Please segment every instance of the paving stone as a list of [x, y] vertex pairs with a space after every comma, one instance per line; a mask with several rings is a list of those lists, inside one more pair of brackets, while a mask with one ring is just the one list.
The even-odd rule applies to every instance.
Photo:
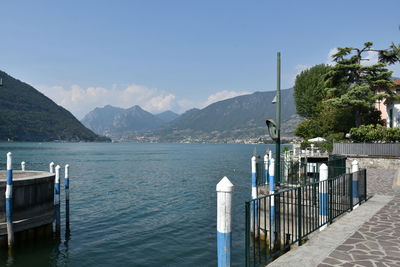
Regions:
[[[394, 196], [393, 200], [388, 203], [367, 222], [365, 223], [345, 241], [330, 253], [330, 255], [322, 261], [329, 266], [344, 266], [348, 267], [352, 266], [391, 267], [400, 266], [400, 192], [393, 191], [392, 184], [395, 170], [371, 169], [367, 169], [368, 185], [368, 195], [377, 194]], [[335, 263], [336, 259], [339, 263]]]

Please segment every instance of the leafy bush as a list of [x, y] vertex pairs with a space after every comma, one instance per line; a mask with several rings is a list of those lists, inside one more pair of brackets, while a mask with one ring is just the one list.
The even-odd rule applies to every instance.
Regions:
[[400, 142], [400, 128], [387, 128], [381, 125], [377, 124], [376, 125], [370, 124], [372, 125], [363, 125], [357, 128], [352, 128], [350, 131], [351, 139], [355, 142]]

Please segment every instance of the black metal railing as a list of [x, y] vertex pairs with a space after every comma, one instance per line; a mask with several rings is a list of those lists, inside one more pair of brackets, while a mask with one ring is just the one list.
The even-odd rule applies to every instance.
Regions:
[[[280, 181], [275, 180], [276, 185], [286, 185], [291, 186], [296, 185], [304, 185], [315, 182], [319, 181], [319, 169], [322, 163], [328, 165], [329, 174], [329, 178], [335, 177], [340, 175], [346, 173], [346, 158], [342, 157], [337, 157], [333, 158], [328, 159], [330, 160], [319, 162], [307, 162], [305, 157], [301, 162], [297, 161], [287, 161], [281, 160], [280, 169]], [[265, 185], [268, 178], [265, 169], [264, 161], [262, 157], [257, 156], [256, 167], [257, 186]]]
[[[246, 202], [246, 252], [246, 266], [258, 266], [262, 264], [267, 264], [284, 253], [289, 250], [291, 246], [297, 242], [300, 246], [310, 234], [327, 224], [331, 222], [336, 218], [346, 212], [352, 210], [355, 205], [359, 204], [367, 199], [367, 183], [366, 170], [363, 169], [355, 173], [342, 174], [324, 181], [318, 181], [294, 188], [284, 190], [252, 200]], [[353, 199], [354, 184], [353, 177], [356, 177], [359, 197]]]

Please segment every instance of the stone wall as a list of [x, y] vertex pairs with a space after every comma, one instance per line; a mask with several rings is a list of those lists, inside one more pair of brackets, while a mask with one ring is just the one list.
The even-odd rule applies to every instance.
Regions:
[[369, 168], [390, 169], [399, 169], [400, 167], [400, 158], [398, 157], [385, 158], [379, 157], [360, 157], [350, 156], [347, 158], [346, 165], [347, 168], [351, 168], [351, 162], [356, 159], [359, 163], [360, 168]]

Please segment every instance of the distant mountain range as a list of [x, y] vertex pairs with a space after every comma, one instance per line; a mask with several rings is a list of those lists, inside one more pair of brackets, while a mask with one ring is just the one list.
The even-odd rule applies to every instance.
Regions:
[[84, 125], [98, 134], [108, 136], [114, 139], [121, 140], [127, 140], [135, 132], [144, 132], [156, 129], [177, 118], [179, 115], [171, 111], [167, 111], [156, 115], [154, 115], [144, 110], [139, 106], [136, 105], [128, 109], [124, 109], [108, 105], [102, 108], [96, 108], [85, 116], [81, 121]]
[[[257, 92], [252, 94], [239, 96], [214, 103], [202, 109], [191, 109], [181, 115], [168, 111], [154, 115], [137, 106], [127, 109], [123, 109], [110, 106], [95, 109], [85, 116], [82, 123], [96, 133], [108, 136], [115, 140], [145, 141], [160, 142], [246, 142], [246, 140], [263, 139], [268, 139], [265, 119], [274, 119], [276, 106], [271, 104], [276, 92]], [[296, 113], [292, 89], [281, 90], [282, 108], [282, 137], [293, 137], [295, 127], [302, 120]]]
[[71, 113], [51, 100], [31, 86], [12, 77], [0, 70], [0, 141], [96, 141], [109, 141], [109, 139], [104, 137], [99, 136], [83, 126]]

